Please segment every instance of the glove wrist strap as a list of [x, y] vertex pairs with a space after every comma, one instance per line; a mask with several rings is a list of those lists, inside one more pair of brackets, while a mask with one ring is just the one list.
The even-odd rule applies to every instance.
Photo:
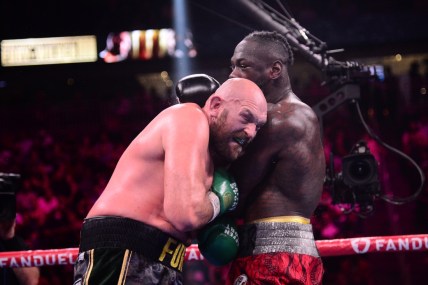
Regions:
[[211, 219], [208, 221], [210, 222], [216, 218], [220, 213], [220, 208], [221, 208], [220, 204], [220, 200], [219, 198], [214, 192], [210, 191], [208, 194], [208, 197], [212, 205], [213, 209], [213, 215]]

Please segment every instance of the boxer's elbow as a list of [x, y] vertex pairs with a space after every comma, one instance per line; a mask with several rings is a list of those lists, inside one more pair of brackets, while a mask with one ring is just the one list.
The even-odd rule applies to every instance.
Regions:
[[165, 213], [169, 221], [177, 230], [181, 232], [185, 232], [192, 231], [199, 228], [208, 222], [211, 217], [209, 212], [208, 205], [202, 201], [198, 200], [192, 201], [192, 199], [188, 199], [186, 202], [178, 204], [172, 205], [165, 209]]
[[169, 217], [171, 223], [178, 231], [183, 232], [187, 232], [192, 231], [198, 228], [202, 225], [203, 221], [198, 213], [193, 210], [195, 209], [185, 209], [184, 211], [180, 211], [180, 213], [172, 214], [171, 213], [170, 219]]

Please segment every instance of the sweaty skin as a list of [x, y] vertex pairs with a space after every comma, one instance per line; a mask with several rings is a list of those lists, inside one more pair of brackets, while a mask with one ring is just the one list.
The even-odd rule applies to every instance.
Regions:
[[287, 69], [281, 57], [270, 51], [266, 45], [262, 45], [252, 38], [240, 42], [237, 46], [231, 60], [232, 66], [231, 78], [247, 78], [257, 83], [264, 93], [268, 103], [268, 119], [266, 124], [260, 131], [256, 138], [246, 151], [245, 155], [233, 163], [232, 169], [240, 191], [240, 199], [244, 217], [247, 222], [263, 218], [279, 216], [301, 216], [309, 219], [318, 204], [321, 195], [325, 172], [325, 160], [317, 117], [311, 108], [305, 104], [292, 92]]
[[[189, 237], [189, 232], [204, 225], [212, 218], [213, 212], [208, 196], [208, 191], [212, 183], [215, 166], [224, 160], [234, 160], [241, 154], [245, 145], [241, 145], [237, 142], [252, 140], [261, 126], [266, 122], [267, 105], [262, 92], [253, 82], [243, 79], [227, 80], [207, 101], [203, 109], [192, 103], [180, 104], [167, 108], [151, 121], [131, 143], [120, 158], [107, 186], [88, 214], [87, 218], [110, 215], [131, 218], [153, 226], [183, 241]], [[211, 145], [210, 141], [214, 136], [224, 149]], [[220, 118], [224, 118], [221, 125], [217, 123]], [[218, 130], [213, 134], [209, 131], [214, 129]]]

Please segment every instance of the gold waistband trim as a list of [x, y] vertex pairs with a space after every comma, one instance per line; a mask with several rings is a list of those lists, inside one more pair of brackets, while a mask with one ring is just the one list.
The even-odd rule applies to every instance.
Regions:
[[287, 223], [291, 222], [294, 223], [306, 224], [310, 224], [310, 219], [298, 216], [275, 216], [277, 217], [272, 217], [257, 219], [250, 222], [248, 223], [250, 224], [266, 222], [270, 222]]

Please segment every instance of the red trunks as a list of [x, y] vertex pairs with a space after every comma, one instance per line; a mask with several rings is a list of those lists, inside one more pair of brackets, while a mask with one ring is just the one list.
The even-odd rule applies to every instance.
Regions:
[[320, 258], [314, 257], [309, 255], [285, 253], [271, 253], [261, 254], [239, 258], [234, 261], [230, 268], [228, 279], [226, 284], [231, 285], [259, 285], [273, 284], [277, 285], [290, 284], [297, 285], [301, 284], [308, 285], [322, 284], [323, 268], [322, 262]]

